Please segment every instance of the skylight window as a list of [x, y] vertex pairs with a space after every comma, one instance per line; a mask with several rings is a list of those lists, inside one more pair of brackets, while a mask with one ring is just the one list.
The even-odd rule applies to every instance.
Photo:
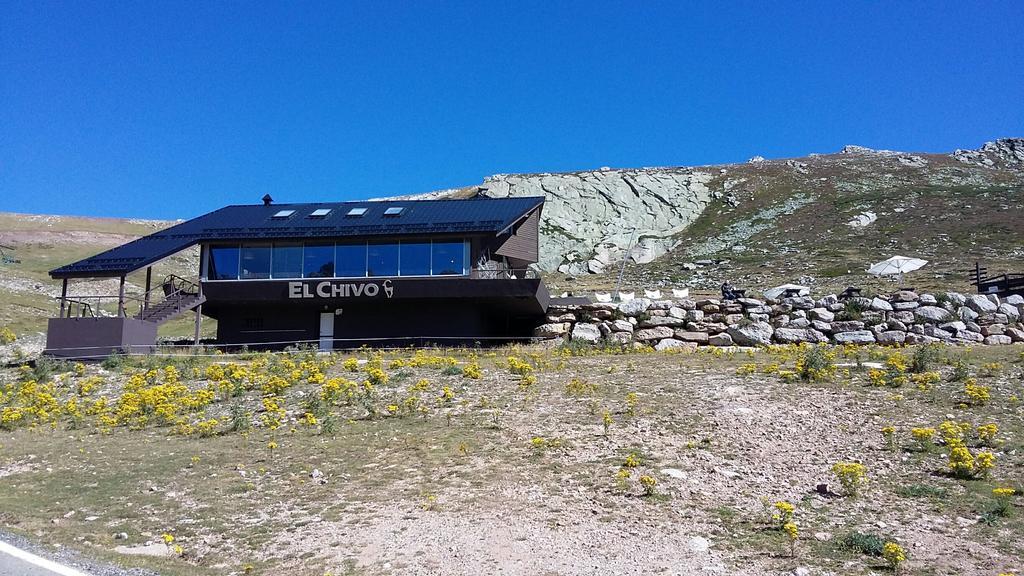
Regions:
[[320, 208], [322, 209], [317, 209], [312, 212], [309, 216], [311, 218], [323, 218], [327, 216], [332, 210], [328, 208]]
[[358, 217], [362, 216], [367, 212], [367, 208], [361, 207], [356, 207], [349, 210], [346, 216], [354, 217]]
[[271, 217], [274, 219], [284, 219], [289, 217], [295, 213], [296, 210], [286, 209], [285, 210], [281, 210], [276, 213]]
[[400, 215], [404, 211], [404, 207], [388, 207], [384, 212], [384, 216], [396, 216]]

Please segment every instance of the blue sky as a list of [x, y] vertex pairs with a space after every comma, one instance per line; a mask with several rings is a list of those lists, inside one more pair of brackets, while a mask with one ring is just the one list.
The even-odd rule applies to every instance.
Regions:
[[785, 157], [834, 151], [847, 144], [916, 151], [948, 151], [1004, 136], [1024, 136], [1024, 2], [842, 2], [773, 3], [599, 2], [32, 2], [0, 0], [0, 211], [168, 218], [191, 217], [229, 203], [254, 203], [267, 192], [280, 201], [340, 200], [419, 192], [474, 184], [495, 173], [736, 162], [754, 156]]

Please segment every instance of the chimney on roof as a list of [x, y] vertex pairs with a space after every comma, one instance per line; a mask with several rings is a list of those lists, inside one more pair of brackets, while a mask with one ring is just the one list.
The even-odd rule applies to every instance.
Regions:
[[273, 200], [273, 198], [268, 194], [267, 194], [262, 197], [263, 204], [264, 206], [268, 206], [272, 204]]

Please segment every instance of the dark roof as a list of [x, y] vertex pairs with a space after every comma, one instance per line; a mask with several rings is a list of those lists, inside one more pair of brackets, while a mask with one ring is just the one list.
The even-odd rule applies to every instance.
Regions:
[[[203, 241], [240, 240], [361, 237], [455, 233], [476, 234], [499, 234], [542, 205], [544, 197], [490, 198], [478, 197], [464, 200], [400, 200], [323, 203], [254, 205], [235, 205], [226, 207], [125, 244], [92, 257], [49, 271], [52, 278], [120, 276], [142, 268]], [[352, 208], [366, 208], [363, 216], [347, 216]], [[405, 208], [397, 215], [385, 215], [385, 210], [394, 207]], [[310, 217], [318, 209], [330, 209], [325, 217]], [[294, 210], [289, 216], [274, 218], [277, 213]]]

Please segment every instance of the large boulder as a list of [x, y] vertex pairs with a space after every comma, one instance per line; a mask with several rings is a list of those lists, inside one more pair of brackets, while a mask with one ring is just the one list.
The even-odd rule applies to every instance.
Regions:
[[651, 301], [646, 298], [634, 298], [634, 299], [622, 302], [618, 305], [618, 308], [621, 313], [627, 316], [635, 316], [645, 312], [651, 307]]
[[919, 298], [915, 292], [907, 290], [901, 290], [894, 293], [891, 297], [892, 302], [916, 302]]
[[879, 344], [888, 345], [894, 345], [903, 344], [906, 340], [908, 334], [904, 331], [892, 330], [890, 331], [884, 331], [876, 335], [876, 340]]
[[919, 322], [934, 323], [940, 323], [948, 321], [951, 319], [951, 313], [945, 309], [935, 306], [923, 306], [914, 310], [915, 317]]
[[639, 326], [643, 328], [663, 326], [683, 326], [686, 321], [682, 319], [670, 316], [652, 316], [639, 322]]
[[660, 340], [670, 338], [675, 334], [671, 327], [665, 326], [659, 326], [657, 327], [649, 328], [638, 330], [634, 333], [634, 339], [640, 341]]
[[1005, 335], [1011, 338], [1012, 342], [1024, 342], [1024, 330], [1019, 329], [1011, 327], [1006, 329]]
[[997, 307], [998, 313], [1006, 315], [1011, 321], [1015, 321], [1021, 317], [1021, 314], [1017, 306], [1004, 302]]
[[735, 324], [729, 326], [727, 332], [736, 344], [744, 346], [755, 346], [762, 345], [766, 346], [771, 343], [774, 330], [772, 326], [765, 322], [753, 322], [748, 324]]
[[1006, 335], [991, 335], [984, 338], [984, 344], [989, 345], [1007, 345], [1012, 343], [1011, 337]]
[[829, 341], [828, 337], [816, 330], [809, 328], [800, 329], [798, 328], [784, 328], [775, 329], [774, 336], [776, 342], [784, 344], [791, 344], [807, 342], [814, 343], [826, 343]]
[[632, 334], [628, 332], [612, 332], [607, 338], [608, 342], [612, 344], [618, 344], [622, 345], [630, 343], [632, 340]]
[[963, 294], [955, 292], [946, 292], [945, 295], [946, 299], [954, 305], [957, 306], [963, 306], [966, 302], [966, 298]]
[[1004, 303], [1019, 307], [1024, 305], [1024, 296], [1013, 294], [1008, 296], [1004, 299]]
[[837, 343], [841, 344], [845, 344], [849, 343], [854, 344], [866, 344], [873, 343], [876, 341], [873, 333], [868, 330], [858, 330], [856, 331], [852, 331], [836, 333], [834, 337]]
[[706, 332], [694, 331], [676, 330], [674, 333], [674, 338], [686, 342], [694, 342], [700, 344], [707, 344], [709, 340], [709, 336]]
[[832, 331], [836, 333], [858, 331], [863, 331], [865, 324], [861, 321], [850, 320], [852, 321], [841, 321], [832, 323]]
[[870, 309], [878, 311], [889, 312], [893, 311], [892, 305], [887, 301], [878, 297], [876, 297], [871, 300]]
[[819, 320], [825, 322], [831, 322], [835, 320], [835, 315], [831, 312], [823, 308], [815, 308], [809, 311], [809, 317], [813, 320]]
[[688, 350], [692, 351], [697, 349], [697, 344], [694, 342], [685, 342], [671, 338], [667, 338], [658, 342], [654, 347], [655, 350], [661, 351], [669, 349], [673, 349]]
[[569, 331], [570, 323], [566, 322], [557, 322], [555, 323], [549, 323], [540, 325], [534, 330], [534, 334], [536, 337], [547, 338], [563, 336]]
[[968, 330], [964, 330], [956, 333], [956, 338], [965, 342], [980, 343], [984, 342], [984, 336], [978, 332]]
[[634, 327], [632, 323], [626, 320], [620, 319], [612, 321], [611, 326], [612, 330], [616, 332], [626, 332], [630, 333], [634, 331]]
[[591, 343], [596, 343], [601, 339], [602, 335], [600, 330], [597, 324], [579, 322], [573, 327], [570, 340]]
[[981, 314], [996, 312], [998, 308], [997, 304], [993, 302], [984, 295], [974, 294], [967, 296], [966, 306], [978, 313]]

